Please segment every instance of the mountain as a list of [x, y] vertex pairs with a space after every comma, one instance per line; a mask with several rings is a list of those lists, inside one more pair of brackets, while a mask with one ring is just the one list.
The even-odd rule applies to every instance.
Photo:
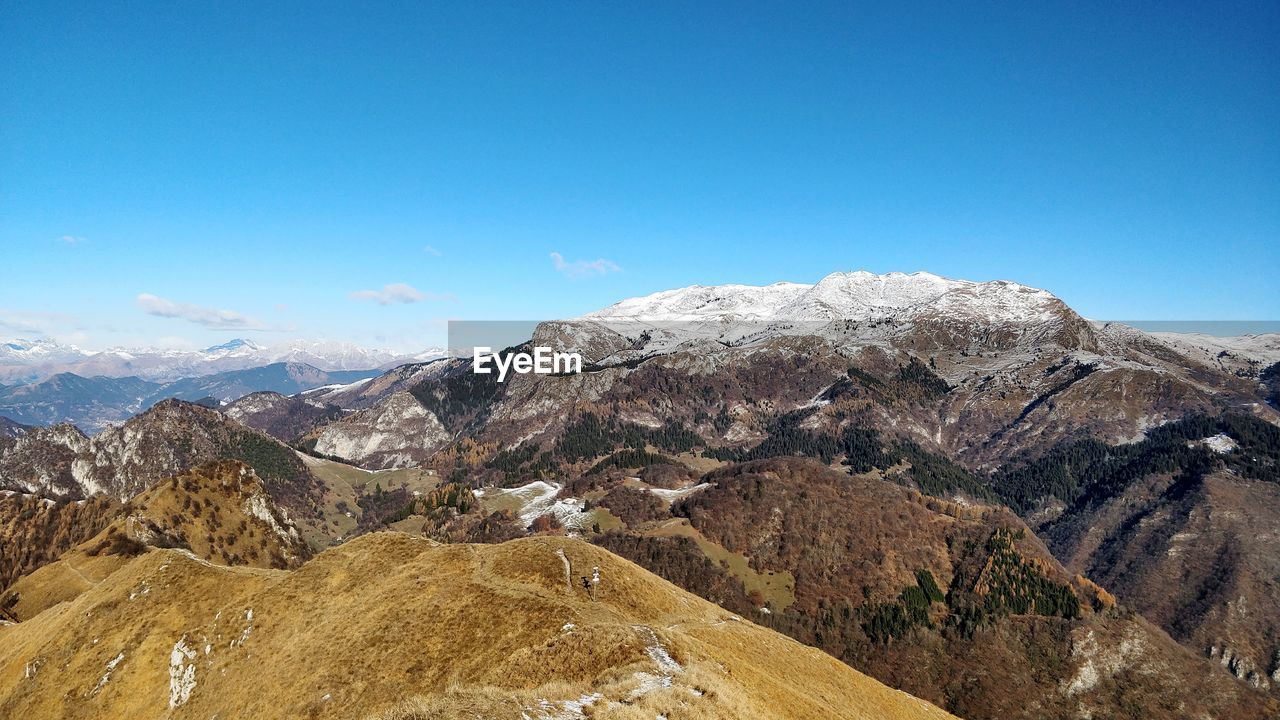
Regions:
[[1090, 440], [1067, 444], [1030, 463], [1015, 467], [995, 477], [995, 487], [1022, 513], [1070, 571], [1087, 574], [1194, 651], [1220, 663], [1244, 682], [1261, 689], [1280, 687], [1280, 536], [1280, 428], [1245, 415], [1218, 418], [1194, 417], [1153, 430], [1140, 442], [1116, 447]]
[[[104, 504], [101, 497], [61, 506], [77, 508], [78, 523], [58, 523], [58, 528], [84, 535], [83, 528], [98, 524], [99, 529], [52, 561], [26, 571], [0, 595], [0, 606], [11, 620], [25, 621], [58, 603], [68, 601], [106, 579], [131, 558], [151, 548], [179, 548], [193, 557], [226, 565], [271, 568], [295, 567], [312, 554], [286, 513], [275, 505], [251, 467], [234, 460], [207, 464], [163, 480], [134, 497], [125, 506]], [[27, 543], [35, 538], [18, 536], [12, 540]], [[69, 513], [64, 509], [60, 516], [64, 521]], [[92, 517], [89, 508], [99, 509]]]
[[[4, 416], [0, 416], [0, 438], [17, 438], [28, 430], [29, 426], [18, 423]], [[0, 387], [0, 393], [3, 393], [3, 387]]]
[[437, 450], [449, 443], [454, 437], [427, 408], [408, 392], [398, 392], [388, 396], [377, 404], [320, 427], [303, 438], [304, 446], [322, 456], [345, 460], [364, 468], [380, 470], [401, 467], [411, 467], [425, 464]]
[[339, 418], [344, 414], [341, 407], [310, 398], [305, 394], [286, 396], [276, 392], [265, 391], [248, 394], [220, 408], [228, 416], [245, 425], [260, 430], [285, 443], [292, 443], [300, 436], [319, 426]]
[[350, 343], [331, 341], [295, 341], [266, 347], [245, 339], [235, 339], [203, 350], [165, 350], [148, 348], [134, 349], [116, 348], [100, 351], [88, 351], [47, 340], [14, 340], [0, 345], [0, 381], [28, 383], [36, 382], [60, 373], [72, 373], [83, 376], [134, 377], [160, 383], [234, 370], [241, 370], [277, 363], [292, 363], [311, 366], [326, 371], [344, 371], [386, 368], [440, 356], [440, 351], [427, 349], [420, 353], [402, 354], [364, 348]]
[[18, 367], [40, 365], [55, 365], [77, 361], [91, 354], [73, 345], [64, 345], [48, 340], [30, 340], [17, 339], [0, 343], [0, 367]]
[[165, 399], [172, 398], [194, 401], [210, 398], [214, 401], [225, 403], [253, 392], [266, 390], [290, 394], [322, 387], [335, 387], [381, 374], [377, 370], [322, 371], [312, 366], [298, 363], [274, 363], [274, 364], [155, 384], [135, 377], [117, 378], [100, 376], [88, 378], [69, 373], [59, 374], [37, 383], [0, 389], [0, 411], [21, 422], [39, 425], [48, 425], [69, 422], [92, 432], [127, 419]]
[[335, 388], [320, 389], [300, 394], [299, 401], [357, 411], [335, 417], [329, 416], [298, 436], [304, 447], [316, 453], [375, 470], [423, 465], [439, 449], [454, 439], [456, 435], [443, 425], [412, 391], [430, 384], [441, 378], [458, 376], [460, 361], [436, 361], [397, 367], [373, 379]]
[[966, 718], [1069, 717], [1270, 717], [1280, 706], [1180, 645], [1084, 577], [1068, 572], [1014, 514], [1003, 507], [948, 502], [902, 486], [911, 479], [894, 473], [938, 473], [943, 461], [916, 458], [917, 468], [895, 471], [902, 463], [866, 450], [871, 467], [852, 476], [811, 460], [780, 458], [725, 465], [699, 476], [668, 455], [623, 452], [595, 471], [561, 485], [540, 480], [522, 487], [441, 493], [415, 501], [412, 509], [430, 536], [466, 541], [563, 526], [724, 607], [826, 651], [878, 679]]
[[0, 488], [55, 498], [79, 499], [104, 494], [125, 501], [160, 480], [217, 459], [238, 459], [253, 467], [275, 501], [301, 521], [316, 514], [317, 499], [324, 491], [293, 450], [270, 437], [236, 422], [219, 412], [180, 400], [166, 400], [119, 426], [111, 427], [89, 438], [71, 425], [37, 428], [0, 447]]
[[265, 366], [225, 372], [207, 376], [179, 380], [162, 385], [151, 398], [155, 401], [166, 398], [174, 398], [193, 401], [210, 396], [221, 403], [228, 403], [254, 392], [265, 391], [287, 394], [292, 394], [323, 387], [340, 386], [382, 374], [374, 370], [323, 371], [313, 366], [296, 362], [279, 362]]
[[923, 319], [939, 315], [962, 316], [992, 322], [1005, 322], [1025, 325], [1046, 323], [1065, 315], [1065, 305], [1048, 292], [1002, 280], [982, 283], [944, 278], [927, 272], [875, 274], [864, 271], [832, 273], [815, 284], [778, 283], [763, 287], [740, 285], [694, 286], [627, 300], [584, 316], [584, 320], [635, 320], [665, 322], [722, 320], [805, 321], [900, 319]]
[[343, 386], [319, 388], [305, 392], [307, 400], [335, 405], [344, 409], [363, 409], [371, 406], [397, 392], [407, 391], [424, 381], [435, 376], [456, 364], [447, 363], [442, 360], [401, 365], [366, 381], [356, 381]]
[[[924, 274], [837, 273], [813, 285], [693, 287], [630, 300], [574, 320], [542, 323], [528, 344], [581, 351], [581, 374], [476, 375], [465, 357], [399, 366], [376, 377], [297, 393], [255, 395], [215, 411], [175, 402], [176, 419], [110, 429], [90, 439], [69, 426], [31, 429], [20, 438], [0, 438], [0, 480], [15, 490], [71, 499], [105, 492], [119, 501], [193, 462], [236, 457], [250, 463], [314, 549], [390, 526], [450, 542], [500, 542], [529, 535], [570, 534], [618, 553], [730, 611], [817, 647], [861, 671], [965, 717], [1274, 717], [1279, 710], [1271, 680], [1276, 588], [1273, 505], [1277, 376], [1267, 338], [1207, 341], [1086, 320], [1048, 292], [1008, 282], [973, 283]], [[295, 442], [304, 456], [239, 421]], [[23, 573], [47, 558], [21, 558]], [[154, 457], [144, 473], [129, 462]]]
[[1155, 332], [1152, 336], [1204, 364], [1213, 365], [1225, 371], [1248, 376], [1257, 376], [1260, 370], [1280, 363], [1280, 334], [1247, 335], [1236, 337], [1220, 337], [1194, 333]]
[[[571, 539], [537, 538], [490, 546], [437, 544], [396, 533], [378, 533], [330, 549], [293, 571], [234, 568], [203, 562], [179, 550], [153, 550], [128, 561], [62, 608], [52, 608], [0, 630], [0, 666], [15, 670], [0, 674], [0, 713], [79, 718], [131, 715], [182, 717], [346, 717], [602, 718], [667, 717], [766, 718], [949, 718], [935, 707], [876, 682], [826, 656], [714, 606], [599, 548]], [[583, 574], [600, 578], [589, 592], [576, 581]]]
[[0, 591], [7, 587], [20, 577], [56, 560], [65, 552], [97, 534], [124, 510], [119, 500], [100, 495], [84, 501], [56, 502], [40, 496], [6, 490], [0, 492]]
[[98, 429], [111, 423], [123, 420], [143, 410], [150, 405], [149, 399], [160, 389], [159, 385], [134, 377], [118, 378], [96, 377], [89, 378], [69, 373], [62, 373], [35, 384], [15, 386], [0, 391], [0, 412], [22, 423], [33, 425], [48, 425], [71, 421], [91, 429]]
[[[701, 438], [697, 444], [723, 453], [746, 452], [778, 440], [779, 424], [791, 413], [802, 414], [806, 432], [835, 436], [851, 425], [881, 428], [888, 434], [955, 459], [970, 469], [989, 472], [1020, 454], [1044, 452], [1063, 440], [1087, 437], [1122, 443], [1189, 412], [1243, 411], [1276, 422], [1280, 413], [1266, 404], [1265, 369], [1224, 368], [1199, 354], [1188, 355], [1159, 338], [1128, 327], [1087, 321], [1049, 293], [1008, 282], [970, 283], [925, 274], [835, 274], [814, 285], [692, 287], [623, 302], [575, 321], [542, 323], [530, 344], [582, 351], [587, 365], [577, 375], [516, 375], [499, 384], [495, 375], [474, 375], [468, 359], [444, 360], [412, 373], [408, 391], [456, 440], [475, 443], [488, 457], [530, 442], [530, 460], [547, 449], [584, 412], [649, 429], [675, 424]], [[347, 417], [320, 430], [362, 440], [336, 444], [330, 449], [349, 461], [379, 463], [398, 449], [381, 444], [376, 453], [365, 452], [370, 438], [416, 437], [427, 420], [397, 397], [393, 409]], [[436, 447], [403, 448], [398, 457], [418, 463]], [[348, 399], [387, 381], [387, 376], [344, 392]], [[393, 402], [384, 394], [373, 396], [374, 404]], [[388, 424], [397, 414], [406, 418], [397, 428]]]

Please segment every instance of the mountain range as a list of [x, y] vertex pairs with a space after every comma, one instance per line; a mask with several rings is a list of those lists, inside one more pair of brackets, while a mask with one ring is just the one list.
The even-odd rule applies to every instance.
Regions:
[[267, 346], [245, 339], [236, 339], [201, 350], [180, 350], [115, 348], [99, 351], [89, 351], [50, 340], [30, 340], [17, 339], [0, 343], [0, 382], [8, 384], [33, 383], [65, 372], [87, 377], [134, 377], [158, 383], [280, 363], [307, 365], [326, 371], [342, 371], [383, 369], [440, 356], [442, 351], [428, 350], [409, 355], [364, 348], [351, 343], [334, 341], [299, 341]]
[[[581, 541], [547, 536], [494, 546], [444, 545], [398, 533], [370, 534], [324, 552], [296, 569], [264, 569], [260, 557], [284, 568], [294, 529], [267, 504], [253, 505], [261, 486], [246, 466], [230, 463], [204, 467], [160, 484], [138, 501], [137, 521], [113, 524], [14, 586], [0, 602], [17, 622], [0, 625], [0, 714], [85, 718], [140, 714], [170, 717], [316, 717], [564, 719], [658, 717], [771, 718], [782, 708], [794, 718], [946, 718], [952, 716], [903, 692], [895, 691], [828, 657], [689, 594], [605, 550]], [[167, 526], [170, 516], [213, 528], [192, 537]], [[574, 575], [585, 571], [597, 580], [588, 590], [577, 584]]]
[[[862, 674], [964, 718], [1115, 717], [1274, 718], [1280, 711], [1275, 529], [1280, 523], [1280, 414], [1276, 402], [1280, 337], [1223, 338], [1157, 333], [1085, 319], [1051, 293], [1008, 282], [972, 283], [929, 274], [836, 273], [813, 285], [691, 287], [628, 300], [575, 319], [540, 324], [529, 343], [582, 352], [583, 373], [555, 375], [478, 376], [464, 357], [403, 364], [371, 377], [244, 393], [260, 381], [191, 382], [186, 397], [230, 399], [214, 408], [169, 399], [90, 436], [67, 424], [0, 432], [0, 546], [23, 548], [0, 556], [15, 626], [14, 668], [56, 652], [41, 637], [76, 643], [105, 631], [35, 599], [60, 598], [91, 615], [121, 602], [120, 594], [178, 562], [185, 579], [210, 597], [166, 590], [140, 617], [199, 617], [190, 628], [164, 625], [159, 639], [132, 625], [116, 650], [79, 661], [69, 681], [0, 685], [0, 707], [45, 706], [74, 684], [88, 698], [117, 651], [134, 658], [194, 632], [225, 632], [212, 617], [246, 597], [268, 609], [281, 636], [303, 632], [287, 609], [265, 598], [281, 590], [318, 618], [347, 612], [351, 602], [377, 615], [357, 627], [378, 637], [411, 632], [385, 613], [404, 596], [471, 629], [479, 622], [437, 596], [469, 573], [483, 606], [517, 591], [506, 579], [571, 589], [585, 576], [585, 596], [565, 600], [592, 603], [590, 573], [560, 571], [589, 557], [640, 597], [661, 599], [667, 631], [710, 607], [753, 629], [740, 647], [790, 648], [779, 634], [818, 649]], [[758, 710], [768, 699], [736, 686], [692, 684], [657, 667], [632, 667], [623, 648], [585, 675], [560, 664], [557, 641], [503, 626], [494, 633], [535, 645], [498, 646], [551, 669], [517, 688], [463, 670], [428, 681], [396, 681], [422, 695], [393, 709], [390, 689], [345, 695], [278, 677], [246, 678], [239, 658], [212, 657], [206, 668], [276, 694], [301, 713], [329, 716], [324, 695], [386, 717], [447, 717], [466, 706], [483, 716], [572, 717], [698, 716], [696, 707], [663, 705], [607, 683], [643, 672], [698, 698], [745, 692], [746, 704], [708, 706], [705, 717], [807, 716], [814, 697], [859, 717], [844, 680], [812, 665], [793, 713]], [[252, 473], [278, 525], [298, 532], [286, 569], [225, 572], [249, 547], [212, 552], [226, 532], [203, 523], [203, 499], [153, 500], [171, 478], [238, 461]], [[176, 507], [129, 563], [86, 558], [112, 528], [127, 537], [129, 506]], [[674, 644], [634, 603], [600, 625], [626, 649], [636, 642], [623, 626], [646, 626]], [[724, 641], [695, 623], [688, 656], [729, 668]], [[149, 663], [119, 675], [124, 691], [156, 695], [166, 667]], [[343, 635], [343, 642], [417, 678], [392, 645]], [[309, 650], [327, 679], [365, 666], [365, 659]], [[465, 645], [449, 667], [482, 669], [493, 663], [480, 647]], [[190, 712], [234, 711], [195, 685]], [[214, 567], [180, 562], [163, 538], [177, 538]], [[498, 602], [503, 622], [542, 627], [519, 610]], [[357, 563], [371, 567], [363, 593], [348, 594]], [[785, 667], [753, 665], [751, 688], [768, 672], [791, 678]], [[658, 577], [719, 607], [671, 594]], [[61, 558], [101, 584], [77, 583]], [[273, 638], [254, 653], [287, 653]], [[554, 693], [542, 684], [551, 677], [569, 682]], [[126, 580], [94, 575], [100, 566]], [[779, 658], [809, 658], [798, 648]]]
[[84, 377], [71, 373], [61, 373], [31, 384], [0, 388], [0, 415], [24, 424], [47, 425], [68, 422], [92, 432], [132, 417], [164, 399], [173, 398], [223, 404], [257, 391], [296, 393], [320, 387], [341, 385], [379, 375], [377, 370], [322, 371], [310, 365], [280, 362], [268, 365], [158, 383], [135, 377]]

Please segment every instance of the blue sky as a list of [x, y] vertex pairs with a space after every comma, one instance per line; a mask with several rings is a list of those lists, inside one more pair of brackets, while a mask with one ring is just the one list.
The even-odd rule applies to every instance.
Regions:
[[1273, 3], [1074, 3], [1054, 10], [1041, 4], [667, 3], [230, 3], [32, 3], [15, 0], [0, 9], [0, 337], [51, 336], [93, 347], [148, 344], [200, 346], [242, 335], [270, 343], [295, 336], [336, 338], [408, 350], [440, 340], [444, 318], [542, 318], [578, 314], [625, 297], [695, 283], [813, 281], [835, 270], [925, 271], [977, 280], [1006, 278], [1049, 289], [1089, 317], [1143, 319], [1280, 319], [1280, 5]]

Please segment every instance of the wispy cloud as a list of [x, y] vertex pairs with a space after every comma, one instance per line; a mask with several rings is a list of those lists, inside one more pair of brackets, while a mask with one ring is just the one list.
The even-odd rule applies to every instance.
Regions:
[[441, 251], [430, 245], [425, 245], [423, 248], [423, 252], [429, 255], [438, 257], [442, 255]]
[[88, 240], [84, 237], [72, 235], [63, 235], [58, 238], [57, 241], [68, 245], [81, 244]]
[[381, 305], [406, 304], [428, 301], [444, 301], [457, 299], [451, 294], [424, 293], [405, 283], [391, 283], [383, 286], [382, 290], [361, 290], [350, 293], [349, 297], [355, 300], [364, 301], [373, 301]]
[[48, 335], [65, 331], [69, 329], [83, 329], [80, 321], [74, 316], [59, 313], [15, 310], [0, 308], [0, 327], [10, 331], [26, 334]]
[[580, 278], [605, 275], [611, 273], [620, 272], [621, 268], [614, 262], [603, 258], [590, 261], [585, 260], [567, 261], [559, 252], [551, 252], [550, 254], [555, 270], [570, 278]]
[[176, 302], [147, 293], [137, 295], [136, 303], [140, 310], [148, 314], [161, 317], [180, 319], [214, 329], [264, 331], [272, 329], [257, 320], [235, 311], [219, 309], [192, 304]]

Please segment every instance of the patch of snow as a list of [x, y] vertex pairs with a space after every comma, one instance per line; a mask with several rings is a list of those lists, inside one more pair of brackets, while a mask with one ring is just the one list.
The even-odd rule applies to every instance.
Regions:
[[96, 685], [90, 692], [90, 696], [95, 696], [109, 681], [111, 674], [114, 670], [124, 658], [125, 654], [122, 650], [118, 655], [107, 663], [104, 673]]
[[196, 656], [196, 650], [187, 647], [184, 635], [175, 645], [171, 652], [169, 664], [169, 701], [168, 705], [170, 709], [177, 708], [187, 702], [196, 685], [195, 673], [196, 667], [194, 660]]
[[575, 699], [556, 701], [540, 699], [537, 708], [526, 708], [522, 713], [522, 717], [528, 720], [536, 720], [528, 713], [535, 712], [537, 720], [586, 720], [585, 710], [604, 698], [601, 693], [589, 693]]
[[665, 501], [670, 505], [677, 500], [682, 499], [711, 486], [711, 483], [703, 482], [692, 486], [678, 489], [650, 488], [650, 492]]
[[566, 528], [573, 532], [580, 532], [588, 527], [593, 514], [583, 511], [583, 501], [575, 498], [567, 498], [556, 500], [556, 496], [564, 486], [540, 480], [515, 488], [494, 489], [488, 497], [500, 496], [511, 497], [517, 500], [521, 506], [517, 514], [526, 527], [532, 524], [538, 517], [550, 513]]
[[253, 623], [253, 611], [250, 607], [245, 614], [246, 625], [238, 637], [230, 641], [229, 647], [235, 647], [244, 644], [250, 636], [254, 628]]
[[1220, 433], [1216, 435], [1202, 439], [1200, 443], [1219, 454], [1228, 454], [1238, 448], [1238, 443], [1231, 437], [1223, 433]]
[[657, 675], [645, 672], [638, 672], [633, 677], [640, 682], [637, 687], [628, 695], [628, 700], [634, 700], [642, 696], [655, 691], [672, 687], [673, 683], [673, 678], [669, 675]]
[[646, 639], [646, 653], [662, 672], [669, 674], [683, 672], [683, 667], [673, 659], [657, 638], [652, 628], [640, 625], [632, 627]]

